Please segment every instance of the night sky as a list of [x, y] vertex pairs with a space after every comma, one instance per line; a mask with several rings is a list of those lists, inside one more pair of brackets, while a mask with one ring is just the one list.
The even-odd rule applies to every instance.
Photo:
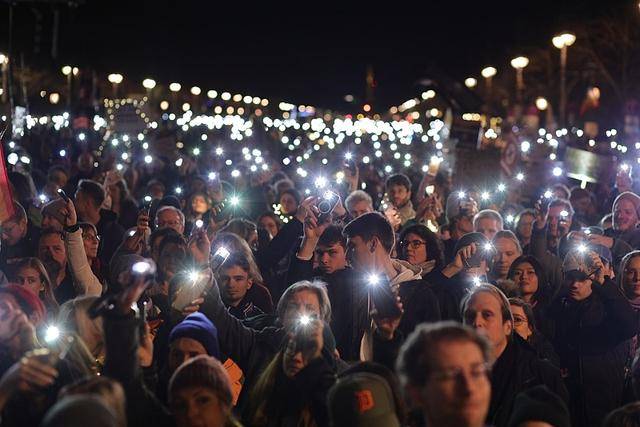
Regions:
[[[49, 57], [52, 8], [47, 2], [18, 2], [16, 16], [15, 47], [26, 52], [28, 59], [50, 67], [71, 63], [111, 72], [121, 72], [129, 82], [153, 76], [158, 82], [180, 81], [184, 88], [198, 83], [204, 90], [211, 88], [284, 99], [292, 102], [344, 109], [343, 96], [349, 94], [364, 98], [366, 66], [372, 64], [377, 82], [376, 107], [385, 108], [417, 95], [420, 90], [417, 84], [429, 66], [435, 66], [457, 79], [479, 74], [479, 69], [488, 64], [506, 68], [510, 58], [533, 47], [547, 46], [555, 33], [615, 8], [629, 7], [630, 1], [540, 1], [482, 2], [450, 1], [397, 2], [374, 3], [336, 2], [263, 2], [259, 5], [248, 2], [192, 1], [86, 1], [75, 9], [61, 5], [60, 59], [53, 61]], [[33, 8], [44, 14], [40, 54], [33, 54]], [[6, 49], [8, 7], [0, 5], [0, 49]], [[281, 4], [268, 7], [264, 3]]]

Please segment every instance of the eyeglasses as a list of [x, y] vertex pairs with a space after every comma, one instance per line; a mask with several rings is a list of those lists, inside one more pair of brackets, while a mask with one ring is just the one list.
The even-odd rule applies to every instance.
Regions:
[[421, 247], [422, 245], [426, 245], [426, 242], [419, 240], [413, 240], [409, 241], [401, 241], [400, 244], [403, 247], [409, 247], [412, 249], [417, 249]]
[[514, 325], [519, 325], [528, 323], [528, 321], [527, 319], [520, 316], [514, 315], [513, 317], [514, 321]]
[[445, 382], [454, 381], [459, 381], [465, 377], [469, 378], [475, 381], [479, 380], [483, 378], [487, 378], [490, 371], [490, 365], [487, 363], [474, 364], [470, 369], [466, 370], [459, 367], [437, 371], [432, 374], [432, 378], [437, 381]]
[[88, 233], [82, 235], [82, 239], [86, 241], [100, 242], [100, 236], [95, 236], [92, 234], [88, 234]]

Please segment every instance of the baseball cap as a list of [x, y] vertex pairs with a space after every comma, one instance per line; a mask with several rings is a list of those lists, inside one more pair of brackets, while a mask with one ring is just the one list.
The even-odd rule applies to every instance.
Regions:
[[357, 372], [339, 379], [329, 391], [329, 409], [332, 425], [337, 426], [347, 425], [357, 427], [401, 427], [397, 415], [394, 400], [391, 388], [384, 378], [376, 374], [365, 372]]

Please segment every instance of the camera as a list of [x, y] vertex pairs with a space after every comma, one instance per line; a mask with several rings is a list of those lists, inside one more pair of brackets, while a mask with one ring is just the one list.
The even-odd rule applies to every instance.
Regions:
[[318, 203], [317, 202], [317, 207], [320, 213], [318, 220], [319, 223], [323, 223], [330, 219], [331, 214], [337, 205], [339, 201], [339, 195], [331, 190], [327, 190], [323, 192], [322, 197]]

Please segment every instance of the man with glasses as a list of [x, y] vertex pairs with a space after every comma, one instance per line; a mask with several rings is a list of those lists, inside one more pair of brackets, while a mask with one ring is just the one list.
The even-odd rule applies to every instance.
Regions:
[[182, 235], [184, 234], [185, 220], [184, 214], [178, 209], [172, 206], [163, 206], [157, 211], [155, 220], [155, 224], [158, 230], [166, 228], [170, 228], [173, 229]]
[[622, 404], [625, 381], [625, 369], [629, 354], [628, 340], [638, 334], [638, 322], [634, 311], [612, 279], [611, 251], [602, 245], [581, 245], [575, 246], [567, 254], [563, 263], [564, 280], [560, 295], [549, 309], [557, 327], [552, 341], [560, 357], [561, 367], [566, 373], [566, 383], [571, 395], [572, 425], [589, 426], [600, 426], [605, 415]]
[[492, 350], [487, 340], [472, 329], [453, 322], [442, 322], [429, 325], [421, 325], [410, 335], [400, 351], [397, 362], [397, 372], [410, 400], [420, 408], [427, 426], [481, 427], [485, 425], [491, 397], [491, 386], [489, 373]]
[[536, 353], [518, 334], [514, 334], [514, 322], [507, 297], [496, 287], [489, 284], [481, 284], [473, 289], [464, 301], [462, 308], [464, 324], [473, 328], [491, 342], [494, 363], [491, 375], [492, 396], [487, 421], [491, 425], [502, 426], [506, 425], [513, 410], [514, 401], [517, 394], [537, 385], [545, 385], [568, 402], [568, 394], [561, 377], [560, 371], [547, 361], [539, 359]]
[[30, 226], [25, 209], [18, 202], [14, 202], [14, 215], [10, 218], [2, 223], [1, 231], [2, 243], [2, 247], [0, 251], [0, 268], [5, 269], [8, 261], [20, 258], [33, 256], [37, 249], [37, 244], [39, 237], [38, 229]]

